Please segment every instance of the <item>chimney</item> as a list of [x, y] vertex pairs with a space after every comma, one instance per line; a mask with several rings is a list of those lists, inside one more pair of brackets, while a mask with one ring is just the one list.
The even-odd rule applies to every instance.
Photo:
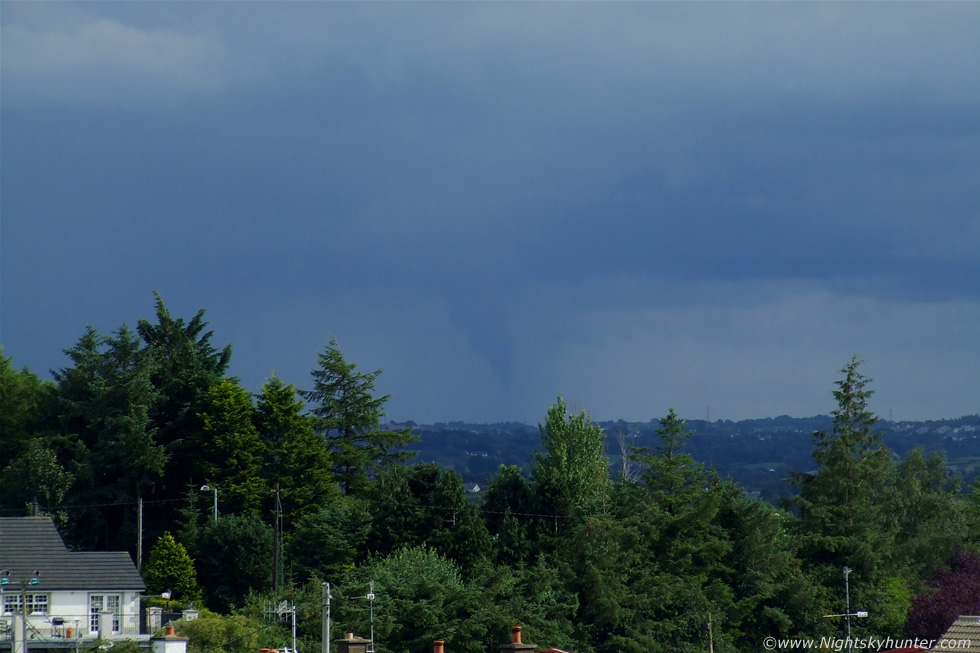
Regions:
[[444, 653], [444, 640], [434, 640], [433, 645], [433, 653]]
[[150, 638], [152, 653], [187, 653], [188, 638], [176, 635], [174, 626], [165, 626], [164, 635]]
[[522, 627], [517, 625], [511, 627], [512, 635], [512, 640], [510, 643], [502, 645], [500, 648], [502, 652], [531, 652], [535, 650], [535, 645], [522, 642]]
[[356, 636], [354, 633], [350, 632], [342, 639], [335, 641], [337, 653], [367, 653], [371, 640]]

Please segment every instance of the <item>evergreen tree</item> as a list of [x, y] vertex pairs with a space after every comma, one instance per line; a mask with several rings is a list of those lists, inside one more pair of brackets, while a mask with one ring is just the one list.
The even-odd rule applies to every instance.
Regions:
[[793, 535], [794, 520], [792, 515], [777, 509], [765, 501], [749, 498], [741, 488], [730, 482], [723, 484], [722, 501], [717, 519], [732, 544], [723, 561], [721, 578], [732, 591], [732, 602], [727, 614], [727, 627], [738, 650], [754, 650], [766, 636], [785, 639], [835, 635], [833, 627], [819, 610], [822, 603], [827, 601], [826, 589], [813, 584], [803, 572], [796, 539]]
[[3, 442], [9, 458], [16, 456], [29, 440], [39, 434], [42, 429], [43, 409], [46, 397], [54, 388], [50, 383], [42, 383], [38, 376], [27, 369], [15, 370], [11, 359], [5, 355], [2, 345], [0, 345], [0, 442]]
[[[828, 588], [839, 598], [825, 608], [829, 612], [844, 613], [842, 573], [847, 568], [852, 606], [877, 605], [877, 627], [902, 628], [909, 600], [902, 597], [901, 580], [893, 575], [896, 568], [890, 559], [897, 525], [896, 513], [888, 508], [894, 504], [894, 464], [892, 455], [884, 446], [876, 429], [878, 418], [868, 407], [870, 380], [859, 371], [861, 362], [856, 356], [840, 371], [843, 375], [833, 393], [838, 407], [832, 412], [833, 426], [831, 432], [815, 432], [813, 457], [818, 467], [815, 474], [793, 473], [791, 479], [801, 490], [791, 505], [798, 510], [801, 553], [814, 580]], [[854, 626], [860, 634], [865, 625], [857, 622]]]
[[154, 364], [150, 381], [160, 395], [149, 415], [152, 425], [158, 429], [157, 440], [164, 447], [171, 463], [167, 465], [161, 494], [163, 498], [177, 499], [182, 496], [188, 483], [196, 482], [199, 486], [202, 479], [193, 477], [198, 470], [195, 463], [200, 452], [196, 449], [195, 436], [200, 432], [202, 425], [199, 415], [203, 412], [208, 390], [224, 377], [231, 357], [231, 345], [218, 350], [211, 343], [214, 331], [206, 331], [207, 324], [204, 320], [204, 309], [200, 310], [189, 321], [172, 317], [159, 293], [155, 293], [156, 323], [143, 319], [138, 322], [137, 331], [147, 349], [147, 354]]
[[267, 524], [254, 512], [244, 515], [224, 515], [200, 531], [197, 547], [198, 552], [196, 563], [201, 584], [205, 589], [208, 606], [220, 612], [226, 613], [235, 607], [241, 607], [250, 592], [264, 590], [272, 587], [273, 555], [273, 528]]
[[481, 499], [480, 510], [491, 536], [495, 538], [496, 557], [499, 564], [518, 566], [531, 558], [531, 544], [528, 526], [534, 509], [532, 491], [521, 469], [515, 465], [508, 466], [502, 465]]
[[332, 474], [330, 458], [322, 437], [315, 432], [312, 419], [302, 413], [304, 406], [292, 385], [286, 385], [276, 376], [264, 384], [257, 400], [255, 423], [259, 434], [265, 444], [264, 477], [269, 483], [278, 483], [280, 487], [284, 523], [289, 530], [302, 517], [333, 501], [339, 493]]
[[389, 396], [374, 397], [374, 383], [381, 370], [368, 373], [358, 372], [355, 364], [346, 361], [335, 338], [331, 338], [330, 342], [318, 356], [318, 368], [312, 371], [314, 389], [300, 392], [301, 396], [313, 405], [312, 413], [317, 417], [317, 428], [324, 436], [332, 456], [334, 475], [344, 494], [362, 493], [378, 470], [388, 465], [406, 460], [412, 455], [401, 448], [417, 440], [409, 430], [389, 431], [382, 429], [383, 408]]
[[130, 507], [161, 480], [167, 458], [164, 450], [157, 440], [157, 433], [148, 416], [159, 396], [150, 382], [154, 365], [134, 333], [124, 325], [111, 336], [103, 336], [89, 326], [75, 346], [65, 351], [74, 365], [53, 373], [56, 381], [62, 448], [71, 451], [78, 466], [70, 472], [77, 478], [72, 491], [72, 502], [86, 506], [71, 513], [67, 533], [69, 541], [86, 548], [129, 548], [135, 538], [136, 514]]
[[197, 582], [194, 564], [183, 545], [176, 541], [169, 532], [165, 532], [157, 541], [150, 553], [149, 559], [143, 574], [148, 593], [158, 595], [169, 588], [174, 599], [184, 602], [200, 600], [200, 589]]
[[493, 557], [493, 544], [483, 520], [477, 515], [476, 507], [467, 502], [460, 477], [453, 470], [444, 470], [435, 464], [421, 464], [408, 467], [395, 467], [384, 470], [375, 484], [372, 503], [373, 525], [371, 544], [372, 551], [384, 555], [406, 546], [427, 545], [456, 563], [467, 579], [477, 566]]
[[661, 421], [657, 431], [661, 442], [654, 455], [640, 449], [634, 450], [633, 459], [641, 466], [640, 477], [653, 506], [660, 514], [660, 535], [655, 541], [655, 554], [661, 559], [677, 561], [673, 571], [678, 573], [707, 574], [712, 572], [729, 547], [726, 535], [717, 522], [716, 518], [721, 506], [723, 488], [716, 475], [708, 471], [683, 449], [691, 434], [686, 422], [671, 409]]
[[[403, 548], [387, 556], [374, 559], [357, 572], [346, 587], [348, 595], [366, 595], [370, 586], [369, 582], [373, 580], [375, 596], [375, 636], [389, 651], [418, 651], [431, 650], [432, 640], [445, 639], [448, 650], [476, 653], [480, 650], [469, 637], [463, 636], [469, 616], [462, 608], [467, 605], [466, 596], [469, 591], [458, 568], [454, 563], [427, 547]], [[367, 601], [352, 606], [346, 622], [354, 624], [355, 632], [368, 632], [370, 624]]]
[[461, 598], [457, 611], [468, 616], [457, 634], [457, 639], [465, 643], [466, 649], [480, 652], [497, 650], [510, 632], [511, 625], [520, 624], [523, 628], [524, 641], [584, 652], [574, 638], [576, 612], [579, 604], [576, 595], [568, 589], [559, 569], [543, 555], [539, 555], [532, 563], [515, 567], [496, 565], [482, 567], [478, 576], [466, 581], [467, 592]]
[[253, 422], [254, 410], [249, 393], [232, 380], [225, 379], [213, 386], [208, 392], [204, 410], [199, 416], [203, 428], [195, 440], [199, 451], [196, 467], [202, 477], [209, 485], [220, 488], [224, 504], [232, 511], [245, 512], [258, 509], [269, 502], [271, 495], [268, 483], [262, 477], [262, 469], [265, 447]]
[[359, 498], [343, 496], [300, 518], [287, 545], [291, 570], [297, 580], [304, 582], [315, 577], [336, 583], [343, 579], [350, 570], [365, 560], [371, 533], [372, 519], [366, 503]]
[[726, 623], [731, 610], [731, 591], [723, 581], [731, 544], [718, 519], [722, 496], [722, 485], [682, 448], [690, 435], [686, 423], [671, 410], [659, 423], [660, 445], [654, 453], [635, 448], [630, 456], [638, 468], [635, 482], [624, 474], [610, 495], [609, 512], [586, 519], [565, 551], [570, 569], [568, 575], [579, 589], [581, 635], [597, 651], [702, 651], [707, 645], [706, 625], [710, 614], [714, 624], [713, 639], [715, 651], [733, 650]]

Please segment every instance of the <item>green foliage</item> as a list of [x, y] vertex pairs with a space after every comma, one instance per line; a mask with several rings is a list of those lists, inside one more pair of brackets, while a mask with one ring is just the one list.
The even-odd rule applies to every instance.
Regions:
[[264, 478], [270, 483], [278, 483], [281, 491], [282, 510], [285, 523], [294, 524], [303, 516], [316, 511], [319, 506], [329, 504], [339, 493], [332, 474], [330, 457], [323, 438], [315, 432], [312, 418], [302, 413], [304, 406], [292, 385], [286, 385], [276, 376], [264, 384], [257, 400], [257, 408], [255, 412], [255, 424], [265, 446]]
[[733, 642], [739, 650], [750, 650], [767, 636], [788, 639], [831, 633], [820, 611], [822, 588], [815, 586], [803, 572], [796, 541], [792, 532], [794, 521], [792, 515], [777, 509], [765, 502], [751, 499], [737, 486], [726, 482], [718, 520], [732, 544], [723, 561], [722, 579], [732, 591], [732, 603], [727, 618]]
[[266, 523], [255, 513], [221, 516], [218, 521], [200, 530], [199, 539], [196, 545], [198, 574], [202, 585], [205, 589], [207, 605], [220, 612], [227, 612], [237, 606], [241, 606], [251, 591], [271, 588], [273, 564], [273, 528]]
[[860, 361], [855, 357], [842, 371], [844, 378], [836, 382], [837, 388], [833, 394], [839, 406], [832, 413], [834, 420], [833, 431], [814, 433], [815, 448], [813, 456], [818, 468], [815, 475], [797, 473], [792, 476], [801, 489], [798, 505], [803, 528], [810, 533], [814, 553], [819, 551], [838, 562], [832, 552], [847, 549], [846, 553], [852, 556], [851, 565], [863, 565], [860, 559], [874, 557], [874, 553], [869, 546], [875, 538], [862, 538], [859, 533], [867, 533], [881, 526], [880, 491], [887, 483], [893, 470], [893, 461], [874, 429], [878, 418], [867, 409], [867, 402], [873, 392], [866, 388], [870, 381], [859, 372]]
[[26, 369], [15, 370], [11, 359], [5, 355], [2, 345], [0, 345], [0, 442], [4, 442], [10, 456], [16, 455], [23, 443], [36, 435], [41, 421], [44, 396], [50, 386], [41, 382], [38, 376]]
[[74, 476], [58, 463], [55, 453], [44, 444], [40, 438], [33, 438], [27, 442], [25, 449], [4, 468], [0, 478], [0, 493], [5, 497], [4, 503], [47, 507], [47, 511], [52, 512], [62, 520], [64, 515], [57, 513], [57, 507], [61, 505], [66, 493], [74, 481]]
[[[201, 484], [200, 471], [195, 464], [200, 453], [196, 437], [203, 427], [198, 416], [203, 410], [209, 389], [223, 378], [231, 357], [231, 345], [218, 350], [211, 343], [213, 332], [206, 329], [205, 312], [202, 308], [189, 321], [171, 316], [159, 293], [155, 293], [155, 323], [144, 319], [138, 320], [137, 331], [144, 344], [151, 366], [150, 382], [159, 394], [148, 417], [157, 429], [157, 442], [164, 447], [169, 458], [159, 495], [161, 498], [176, 499], [181, 497], [189, 483]], [[177, 523], [173, 522], [165, 527], [177, 528]]]
[[374, 397], [375, 380], [382, 370], [366, 373], [356, 371], [357, 364], [346, 361], [335, 338], [331, 338], [330, 342], [319, 355], [317, 361], [319, 367], [311, 372], [314, 386], [312, 390], [299, 392], [313, 407], [312, 411], [317, 419], [317, 428], [325, 437], [331, 452], [335, 478], [346, 494], [365, 492], [371, 478], [378, 470], [392, 464], [406, 460], [412, 455], [401, 448], [416, 440], [409, 430], [397, 431], [382, 431], [381, 420], [388, 396]]
[[[261, 646], [282, 650], [287, 646], [292, 647], [291, 616], [287, 613], [270, 615], [268, 611], [270, 606], [281, 606], [283, 602], [296, 607], [297, 647], [299, 651], [321, 651], [322, 631], [322, 623], [323, 587], [320, 580], [314, 579], [302, 584], [293, 585], [277, 593], [269, 591], [258, 591], [250, 593], [241, 609], [240, 614], [264, 623], [265, 627], [260, 634]], [[343, 620], [337, 621], [338, 615], [332, 608], [332, 616], [338, 629]], [[335, 586], [332, 595], [334, 606], [340, 598]], [[335, 631], [331, 634], [331, 639], [335, 639], [342, 634]]]
[[605, 512], [586, 517], [576, 528], [561, 551], [569, 583], [581, 601], [576, 621], [576, 638], [589, 651], [701, 651], [707, 646], [705, 626], [710, 614], [714, 625], [714, 647], [716, 651], [734, 650], [727, 621], [734, 601], [733, 590], [724, 581], [732, 548], [731, 537], [718, 521], [725, 488], [681, 449], [689, 434], [685, 423], [671, 411], [660, 423], [661, 446], [653, 455], [639, 450], [633, 453], [642, 483], [632, 483], [626, 475], [612, 487]]
[[687, 424], [671, 409], [666, 417], [661, 419], [661, 426], [657, 431], [661, 438], [661, 445], [653, 455], [639, 451], [634, 452], [633, 458], [640, 466], [640, 475], [650, 506], [647, 510], [656, 521], [659, 532], [653, 552], [658, 558], [676, 560], [678, 565], [673, 568], [676, 573], [704, 574], [710, 572], [730, 547], [717, 519], [723, 496], [723, 488], [716, 476], [708, 472], [688, 454], [682, 450], [690, 434]]
[[[375, 602], [375, 636], [384, 651], [420, 651], [429, 649], [434, 639], [445, 639], [449, 650], [468, 651], [473, 649], [467, 638], [459, 637], [466, 624], [467, 615], [460, 612], [467, 590], [458, 567], [452, 562], [427, 547], [405, 548], [383, 558], [377, 558], [361, 569], [354, 579], [358, 595], [367, 594], [370, 580], [374, 580]], [[361, 603], [353, 621], [355, 633], [369, 633], [368, 604], [366, 600]]]
[[200, 589], [197, 582], [194, 564], [183, 545], [175, 540], [169, 532], [165, 532], [157, 541], [150, 553], [149, 560], [143, 573], [148, 593], [158, 595], [168, 588], [172, 593], [172, 599], [184, 602], [200, 600]]
[[[375, 580], [378, 652], [426, 651], [437, 637], [458, 653], [486, 653], [505, 641], [511, 624], [523, 624], [526, 641], [588, 653], [706, 651], [711, 619], [714, 651], [756, 650], [763, 639], [840, 635], [843, 625], [822, 616], [845, 611], [843, 566], [849, 566], [850, 609], [873, 609], [874, 619], [853, 622], [856, 635], [947, 626], [948, 616], [975, 600], [976, 561], [957, 552], [952, 569], [936, 568], [959, 546], [976, 549], [980, 533], [980, 485], [966, 498], [941, 455], [913, 450], [898, 465], [877, 434], [877, 419], [867, 406], [872, 393], [856, 357], [845, 366], [833, 392], [837, 408], [813, 427], [815, 474], [793, 474], [800, 493], [787, 513], [754, 499], [700, 464], [685, 450], [692, 432], [672, 409], [658, 424], [659, 447], [629, 451], [619, 481], [611, 484], [602, 430], [583, 413], [570, 416], [560, 396], [539, 429], [544, 450], [533, 455], [530, 477], [515, 466], [502, 466], [476, 507], [467, 501], [459, 474], [434, 464], [407, 465], [409, 431], [383, 431], [384, 397], [373, 396], [378, 372], [362, 373], [344, 359], [334, 339], [319, 355], [308, 415], [293, 386], [273, 377], [254, 398], [225, 374], [231, 349], [215, 350], [201, 311], [190, 321], [172, 318], [158, 295], [155, 325], [141, 320], [136, 334], [124, 326], [107, 336], [89, 328], [67, 353], [71, 363], [46, 383], [27, 370], [17, 371], [0, 349], [0, 434], [6, 453], [0, 484], [1, 507], [20, 511], [27, 503], [68, 517], [64, 535], [71, 546], [95, 549], [133, 547], [137, 499], [153, 495], [145, 527], [154, 546], [144, 573], [150, 595], [169, 588], [180, 603], [205, 597], [212, 608], [246, 613], [229, 619], [210, 613], [178, 627], [191, 638], [191, 651], [236, 653], [288, 642], [288, 629], [260, 622], [265, 601], [288, 599], [300, 609], [300, 650], [318, 649], [321, 580], [333, 582], [336, 623], [363, 636], [369, 634], [368, 602], [360, 598]], [[279, 483], [287, 587], [272, 591], [272, 485]], [[220, 487], [223, 516], [215, 522], [203, 482]], [[490, 431], [444, 433], [443, 438], [490, 438]], [[625, 452], [632, 430], [622, 422], [615, 426]], [[180, 520], [179, 545], [166, 528]], [[473, 465], [468, 474], [488, 473], [490, 467]], [[513, 446], [502, 437], [487, 448]], [[180, 500], [161, 511], [155, 501]]]
[[262, 475], [265, 447], [253, 423], [254, 411], [249, 394], [234, 381], [225, 379], [210, 388], [202, 411], [199, 415], [203, 428], [196, 440], [198, 451], [196, 466], [208, 484], [219, 488], [223, 503], [230, 509], [237, 512], [257, 510], [265, 503], [269, 503], [270, 487]]
[[79, 650], [89, 653], [104, 653], [110, 645], [116, 653], [140, 653], [142, 649], [137, 641], [131, 640], [121, 640], [123, 641], [98, 638], [94, 640], [86, 640], [92, 642]]
[[157, 431], [148, 417], [159, 396], [151, 381], [153, 363], [131, 330], [123, 326], [112, 336], [102, 336], [89, 327], [75, 346], [65, 351], [74, 365], [55, 373], [61, 428], [76, 444], [77, 454], [84, 463], [75, 475], [74, 501], [88, 507], [71, 513], [70, 529], [75, 543], [90, 548], [123, 548], [136, 537], [135, 514], [118, 507], [112, 513], [91, 506], [134, 503], [161, 479], [167, 462], [166, 450], [157, 442]]
[[304, 582], [314, 577], [335, 582], [339, 581], [359, 562], [363, 560], [371, 530], [371, 515], [363, 501], [345, 496], [330, 502], [314, 513], [307, 514], [300, 519], [289, 542], [288, 550], [292, 573], [298, 581]]
[[678, 514], [690, 508], [693, 502], [697, 502], [703, 488], [713, 482], [702, 466], [695, 461], [693, 457], [682, 451], [691, 434], [686, 422], [679, 418], [671, 408], [666, 416], [660, 420], [661, 425], [657, 430], [661, 443], [655, 454], [650, 454], [642, 449], [635, 449], [630, 457], [641, 466], [640, 477], [657, 505], [669, 514]]
[[458, 642], [451, 650], [462, 650], [480, 652], [497, 650], [499, 645], [508, 640], [511, 626], [519, 623], [523, 628], [524, 642], [578, 650], [573, 635], [578, 599], [574, 593], [568, 590], [559, 570], [543, 555], [539, 555], [534, 564], [514, 568], [504, 565], [482, 567], [479, 575], [467, 582], [467, 589], [459, 609], [468, 616], [454, 640]]
[[460, 477], [454, 472], [445, 470], [433, 464], [422, 464], [409, 467], [388, 468], [379, 475], [373, 491], [372, 512], [374, 516], [370, 545], [373, 552], [385, 555], [399, 548], [428, 545], [456, 562], [467, 574], [483, 560], [492, 557], [492, 541], [484, 523], [477, 514], [475, 507], [466, 501]]
[[255, 653], [260, 647], [260, 637], [268, 626], [256, 620], [241, 615], [223, 616], [203, 610], [199, 618], [189, 621], [181, 620], [175, 623], [176, 634], [188, 638], [188, 653]]
[[502, 466], [481, 499], [481, 514], [491, 535], [495, 538], [496, 558], [502, 564], [516, 566], [528, 560], [531, 554], [531, 546], [528, 530], [529, 516], [533, 510], [533, 497], [531, 488], [518, 466]]
[[943, 454], [937, 452], [927, 455], [920, 449], [914, 449], [896, 467], [894, 486], [890, 495], [894, 502], [891, 508], [895, 515], [891, 521], [896, 524], [894, 541], [889, 558], [894, 561], [893, 567], [907, 579], [923, 579], [930, 571], [950, 558], [958, 545], [968, 539], [969, 527], [969, 505], [960, 494], [960, 482], [949, 471]]
[[[845, 612], [841, 590], [843, 568], [850, 568], [850, 593], [853, 606], [870, 605], [885, 601], [890, 572], [902, 563], [888, 559], [894, 551], [895, 530], [900, 520], [896, 511], [893, 456], [885, 449], [875, 428], [878, 419], [868, 408], [867, 403], [873, 392], [867, 387], [870, 382], [860, 371], [860, 360], [855, 356], [841, 371], [843, 377], [834, 384], [838, 387], [833, 393], [838, 406], [832, 413], [834, 419], [832, 431], [814, 433], [815, 448], [813, 455], [817, 468], [815, 475], [796, 473], [791, 478], [802, 490], [793, 503], [799, 512], [799, 531], [802, 557], [807, 563], [807, 572], [814, 581], [828, 588], [834, 588], [835, 600], [824, 608], [830, 613]], [[858, 622], [853, 627], [858, 634], [871, 627]], [[902, 626], [893, 620], [887, 626]]]
[[603, 502], [609, 482], [609, 461], [604, 450], [605, 436], [598, 424], [592, 423], [584, 411], [572, 416], [567, 416], [567, 406], [559, 395], [555, 404], [549, 408], [545, 424], [539, 427], [545, 452], [535, 452], [531, 472], [536, 508], [539, 513], [552, 515], [550, 524], [545, 525], [555, 537], [559, 535], [564, 521], [595, 512]]

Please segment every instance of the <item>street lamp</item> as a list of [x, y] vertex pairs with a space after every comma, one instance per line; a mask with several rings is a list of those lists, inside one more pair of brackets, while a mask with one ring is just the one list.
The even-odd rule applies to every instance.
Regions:
[[216, 524], [218, 518], [218, 491], [217, 487], [213, 487], [208, 484], [206, 484], [201, 487], [201, 491], [213, 491], [213, 518]]

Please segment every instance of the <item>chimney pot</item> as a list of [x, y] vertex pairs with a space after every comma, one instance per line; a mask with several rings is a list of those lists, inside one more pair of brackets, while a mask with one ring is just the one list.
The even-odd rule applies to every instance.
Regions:
[[444, 653], [444, 640], [434, 640], [433, 645], [433, 653]]
[[172, 626], [166, 626], [165, 629], [165, 636], [174, 636], [175, 634], [175, 628]]
[[350, 632], [346, 633], [346, 639], [349, 640], [353, 640], [354, 638], [354, 634], [353, 632]]
[[512, 643], [521, 643], [521, 636], [522, 626], [512, 626]]

